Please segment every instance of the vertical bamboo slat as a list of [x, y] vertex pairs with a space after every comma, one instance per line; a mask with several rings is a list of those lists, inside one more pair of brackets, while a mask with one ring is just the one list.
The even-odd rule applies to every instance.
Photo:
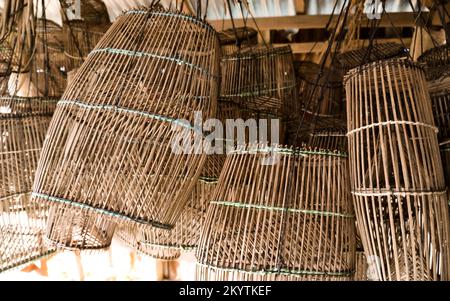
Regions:
[[346, 79], [348, 134], [352, 191], [358, 226], [367, 259], [372, 280], [449, 280], [449, 220], [445, 186], [431, 104], [423, 71], [408, 60], [395, 59], [376, 62], [351, 70]]

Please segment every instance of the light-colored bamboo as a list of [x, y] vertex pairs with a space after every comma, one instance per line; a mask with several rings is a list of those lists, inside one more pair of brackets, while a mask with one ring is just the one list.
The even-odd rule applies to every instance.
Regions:
[[[204, 120], [214, 115], [218, 91], [219, 45], [216, 32], [207, 24], [197, 18], [170, 11], [148, 8], [143, 8], [129, 11], [120, 16], [90, 54], [59, 102], [49, 130], [37, 171], [33, 193], [35, 200], [49, 202], [52, 207], [80, 208], [87, 213], [115, 217], [115, 221], [123, 223], [136, 222], [143, 225], [172, 229], [184, 208], [201, 172], [206, 157], [205, 153], [177, 154], [172, 147], [175, 139], [184, 133], [197, 135], [203, 140], [199, 129], [178, 120], [183, 119], [193, 123], [196, 111], [202, 111]], [[47, 236], [57, 237], [62, 235], [51, 235], [52, 228], [47, 228]]]
[[[355, 234], [353, 209], [351, 202], [347, 172], [347, 160], [345, 154], [323, 150], [271, 148], [239, 150], [228, 155], [210, 204], [196, 255], [198, 262], [196, 280], [352, 280], [354, 270]], [[275, 155], [279, 160], [275, 165], [263, 165], [262, 159], [267, 159], [270, 154]]]
[[11, 269], [54, 252], [54, 249], [45, 246], [43, 238], [46, 220], [48, 215], [48, 207], [43, 204], [32, 203], [30, 196], [32, 184], [39, 156], [48, 126], [53, 112], [56, 106], [56, 99], [8, 97], [0, 97], [0, 104], [0, 245], [0, 272]]
[[348, 134], [352, 191], [358, 226], [368, 263], [371, 280], [449, 280], [449, 217], [445, 185], [431, 103], [423, 70], [407, 60], [395, 59], [372, 63], [350, 71], [346, 79]]

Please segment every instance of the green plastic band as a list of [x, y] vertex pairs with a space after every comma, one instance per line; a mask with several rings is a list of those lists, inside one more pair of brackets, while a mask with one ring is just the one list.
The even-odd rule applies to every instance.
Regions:
[[208, 184], [216, 184], [218, 182], [218, 178], [217, 177], [213, 177], [201, 176], [200, 178], [199, 176], [199, 181], [204, 182]]
[[11, 266], [3, 267], [5, 268], [0, 268], [0, 273], [17, 269], [23, 267], [23, 266], [28, 264], [31, 262], [42, 259], [46, 258], [55, 253], [56, 253], [56, 250], [50, 250], [45, 253], [41, 255], [37, 255], [21, 261]]
[[61, 100], [57, 105], [75, 105], [86, 109], [101, 110], [106, 110], [113, 111], [121, 113], [127, 113], [142, 116], [148, 118], [154, 119], [159, 121], [168, 122], [194, 131], [203, 135], [203, 131], [197, 127], [193, 127], [176, 119], [167, 117], [160, 115], [132, 109], [121, 107], [113, 105], [100, 105], [88, 104], [80, 101], [68, 100]]
[[108, 48], [104, 48], [94, 49], [88, 56], [92, 55], [96, 53], [103, 52], [125, 55], [139, 57], [148, 57], [161, 59], [170, 61], [175, 62], [180, 65], [184, 64], [185, 65], [194, 69], [198, 70], [207, 76], [215, 78], [219, 77], [211, 74], [210, 71], [201, 67], [186, 61], [176, 58], [150, 53], [135, 51], [128, 50], [124, 49], [119, 49], [107, 47]]
[[125, 13], [126, 14], [149, 14], [153, 16], [163, 16], [174, 17], [184, 19], [195, 23], [199, 25], [200, 25], [206, 29], [210, 30], [212, 33], [217, 34], [217, 33], [210, 24], [207, 23], [200, 20], [193, 16], [178, 13], [170, 12], [157, 12], [153, 11], [137, 10], [130, 10]]
[[316, 150], [311, 150], [297, 149], [297, 150], [285, 148], [273, 147], [264, 147], [259, 149], [257, 148], [253, 149], [251, 148], [247, 150], [242, 150], [236, 149], [238, 150], [231, 151], [227, 154], [244, 154], [257, 152], [258, 153], [275, 153], [289, 155], [299, 155], [303, 156], [312, 155], [321, 155], [339, 157], [347, 158], [349, 156], [345, 153], [341, 152], [331, 152], [320, 150], [314, 151]]
[[347, 277], [353, 275], [354, 271], [345, 271], [333, 272], [321, 271], [299, 270], [294, 270], [281, 268], [281, 269], [276, 268], [260, 270], [248, 270], [236, 268], [226, 268], [218, 267], [211, 265], [201, 263], [197, 263], [198, 265], [206, 267], [212, 269], [227, 272], [239, 272], [248, 274], [261, 275], [275, 275], [298, 276], [306, 276], [310, 275], [317, 276], [336, 276]]
[[122, 214], [118, 212], [109, 210], [107, 209], [99, 208], [89, 205], [66, 199], [52, 196], [46, 194], [33, 192], [32, 197], [36, 198], [40, 198], [50, 202], [54, 202], [62, 204], [67, 204], [76, 207], [84, 209], [89, 209], [99, 213], [118, 218], [129, 221], [135, 222], [141, 224], [148, 224], [154, 227], [169, 230], [173, 229], [173, 226], [165, 224], [151, 220], [147, 220], [138, 218], [133, 218]]
[[138, 244], [144, 245], [150, 247], [155, 247], [172, 250], [176, 250], [187, 251], [193, 250], [198, 246], [182, 245], [168, 245], [162, 244], [152, 243], [145, 241], [139, 241]]
[[280, 88], [274, 89], [269, 89], [253, 92], [246, 92], [235, 94], [221, 95], [221, 97], [255, 97], [267, 95], [268, 93], [276, 91], [283, 90], [291, 89], [296, 87], [295, 83], [294, 85], [292, 85]]
[[210, 204], [214, 204], [235, 207], [239, 208], [254, 209], [259, 209], [273, 211], [285, 211], [295, 213], [300, 213], [317, 215], [326, 216], [332, 216], [344, 218], [351, 218], [356, 217], [352, 214], [336, 213], [335, 212], [321, 211], [315, 210], [299, 209], [287, 208], [271, 206], [263, 205], [249, 204], [232, 202], [224, 201], [211, 201]]

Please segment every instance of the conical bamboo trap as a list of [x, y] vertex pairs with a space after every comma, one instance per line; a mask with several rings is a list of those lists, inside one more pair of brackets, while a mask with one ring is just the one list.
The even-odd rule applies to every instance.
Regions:
[[87, 56], [100, 40], [104, 34], [104, 32], [97, 28], [93, 28], [85, 22], [81, 20], [72, 20], [64, 22], [63, 26], [64, 48], [64, 52], [67, 58], [67, 70], [69, 71], [76, 68], [79, 68]]
[[295, 76], [293, 68], [292, 50], [288, 47], [267, 48], [263, 47], [248, 48], [234, 54], [222, 57], [221, 64], [221, 72], [222, 76], [221, 89], [221, 97], [229, 99], [241, 105], [242, 108], [247, 108], [255, 111], [262, 112], [281, 117], [290, 115], [294, 108], [296, 100], [296, 85]]
[[437, 138], [437, 129], [434, 125], [432, 109], [423, 71], [415, 65], [407, 60], [394, 59], [372, 63], [350, 71], [346, 80], [348, 131], [352, 189], [357, 221], [359, 230], [373, 280], [449, 280], [449, 221], [445, 187], [439, 153]]
[[378, 43], [377, 44], [375, 40], [375, 44], [369, 46], [356, 49], [344, 52], [337, 55], [337, 61], [341, 68], [345, 69], [345, 73], [352, 69], [364, 64], [384, 59], [389, 59], [399, 57], [407, 57], [407, 51], [402, 44], [396, 43], [397, 42]]
[[429, 82], [428, 86], [433, 108], [434, 119], [439, 130], [438, 137], [440, 141], [450, 137], [450, 76], [444, 76], [433, 81]]
[[[177, 154], [172, 147], [174, 140], [184, 133], [195, 134], [202, 138], [200, 130], [180, 121], [184, 119], [192, 123], [196, 111], [203, 111], [203, 118], [212, 117], [215, 111], [218, 86], [219, 46], [216, 32], [208, 25], [199, 19], [176, 12], [143, 8], [126, 12], [118, 18], [83, 64], [58, 104], [39, 163], [33, 193], [34, 199], [51, 203], [53, 213], [48, 223], [47, 238], [57, 238], [66, 236], [52, 231], [62, 232], [70, 227], [63, 217], [66, 209], [72, 211], [72, 216], [80, 209], [86, 214], [95, 214], [100, 220], [106, 216], [114, 217], [114, 221], [124, 223], [130, 222], [167, 229], [172, 229], [186, 204], [199, 176], [206, 158], [206, 154]], [[70, 231], [88, 237], [86, 231]], [[57, 245], [65, 244], [66, 240], [58, 241], [52, 240]], [[111, 229], [101, 223], [101, 230]]]
[[446, 44], [436, 47], [432, 48], [424, 52], [418, 59], [419, 62], [425, 64], [426, 76], [428, 80], [434, 80], [445, 75], [449, 75], [450, 57], [450, 44]]
[[56, 99], [8, 97], [0, 97], [0, 104], [0, 229], [0, 272], [13, 268], [50, 253], [52, 249], [45, 246], [43, 238], [43, 234], [48, 213], [48, 206], [32, 202], [30, 198], [32, 184], [40, 152], [52, 114], [56, 106]]
[[221, 48], [221, 52], [223, 56], [227, 56], [237, 52], [242, 49], [253, 46], [258, 44], [257, 32], [255, 29], [248, 27], [237, 27], [239, 28], [225, 30], [219, 33], [219, 37]]
[[333, 69], [323, 68], [318, 64], [307, 61], [297, 64], [298, 98], [299, 110], [293, 110], [294, 114], [286, 123], [286, 140], [289, 144], [298, 146], [308, 142], [312, 134], [317, 131], [324, 130], [328, 128], [340, 128], [344, 122], [343, 113], [342, 81], [338, 71]]
[[[207, 211], [207, 215], [196, 255], [198, 260], [196, 280], [352, 280], [354, 270], [355, 234], [353, 209], [351, 202], [347, 172], [347, 161], [345, 154], [323, 150], [256, 148], [250, 147], [228, 155], [211, 202]], [[263, 165], [263, 159], [268, 159], [269, 154], [280, 160], [272, 165]]]

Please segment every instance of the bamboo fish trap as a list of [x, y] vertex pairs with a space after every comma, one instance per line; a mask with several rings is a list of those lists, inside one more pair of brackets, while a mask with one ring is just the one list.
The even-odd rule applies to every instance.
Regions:
[[242, 108], [265, 113], [280, 117], [289, 116], [294, 109], [297, 94], [291, 47], [281, 47], [273, 48], [257, 47], [245, 49], [240, 52], [222, 57], [221, 64], [221, 72], [222, 76], [221, 89], [221, 97], [229, 99], [241, 105]]
[[[55, 207], [67, 208], [73, 212], [80, 209], [87, 214], [97, 214], [99, 218], [110, 216], [114, 217], [114, 221], [122, 223], [135, 222], [142, 225], [171, 229], [175, 224], [186, 204], [199, 176], [206, 158], [205, 154], [188, 153], [176, 153], [172, 147], [174, 140], [187, 131], [189, 135], [195, 134], [202, 138], [200, 130], [178, 120], [183, 119], [193, 123], [195, 111], [203, 111], [203, 118], [210, 118], [215, 112], [218, 87], [219, 45], [216, 32], [207, 24], [196, 18], [176, 12], [143, 8], [124, 13], [111, 27], [77, 72], [73, 81], [58, 104], [39, 163], [33, 193], [35, 200], [51, 203], [53, 212], [65, 212]], [[70, 226], [55, 214], [48, 223], [47, 237], [64, 237], [58, 234], [52, 235], [53, 230], [60, 232]]]
[[[337, 152], [317, 151], [308, 149], [254, 148], [250, 147], [245, 150], [239, 150], [228, 155], [209, 207], [196, 255], [198, 262], [196, 276], [197, 280], [348, 280], [353, 277], [354, 267], [355, 238], [354, 217], [350, 196], [345, 155]], [[263, 165], [263, 159], [268, 159], [269, 154], [278, 159], [274, 165]]]
[[43, 244], [43, 234], [48, 213], [48, 206], [31, 202], [30, 196], [32, 184], [40, 152], [51, 117], [56, 106], [57, 99], [7, 97], [0, 97], [0, 104], [0, 229], [0, 272], [9, 269], [16, 267], [54, 251]]
[[428, 86], [433, 108], [434, 119], [439, 130], [438, 137], [440, 141], [450, 138], [450, 76], [444, 76], [433, 81], [429, 82]]
[[64, 54], [66, 55], [67, 63], [67, 70], [69, 71], [80, 67], [83, 62], [91, 51], [100, 40], [105, 32], [100, 30], [99, 28], [93, 28], [87, 23], [81, 20], [72, 20], [64, 22], [63, 26], [64, 46]]
[[425, 64], [425, 68], [426, 74], [428, 80], [434, 80], [445, 75], [449, 75], [450, 55], [450, 44], [446, 44], [436, 47], [432, 48], [424, 52], [418, 59], [419, 62]]
[[396, 59], [372, 63], [350, 71], [346, 81], [349, 153], [350, 155], [352, 191], [358, 227], [373, 280], [449, 280], [449, 220], [445, 186], [440, 159], [437, 138], [437, 129], [434, 125], [431, 103], [423, 72], [420, 68], [407, 60]]
[[337, 61], [340, 67], [344, 69], [344, 74], [350, 70], [364, 64], [376, 61], [385, 59], [389, 59], [399, 57], [406, 57], [407, 53], [407, 49], [405, 49], [403, 45], [395, 42], [390, 42], [386, 43], [380, 43], [369, 46], [356, 49], [344, 52], [337, 55]]
[[255, 29], [248, 27], [237, 27], [239, 28], [225, 30], [219, 33], [219, 37], [221, 48], [221, 52], [223, 56], [234, 54], [242, 49], [250, 47], [258, 44], [257, 33]]

